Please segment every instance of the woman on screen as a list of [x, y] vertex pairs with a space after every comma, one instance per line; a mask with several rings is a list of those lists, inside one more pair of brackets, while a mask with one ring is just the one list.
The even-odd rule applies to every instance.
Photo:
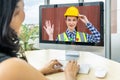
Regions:
[[[78, 10], [75, 6], [70, 6], [72, 7], [69, 7], [66, 11], [64, 15], [66, 19], [66, 22], [65, 20], [67, 27], [67, 28], [66, 32], [64, 32], [60, 34], [58, 34], [58, 36], [56, 40], [57, 41], [67, 41], [80, 42], [84, 42], [99, 43], [100, 41], [100, 34], [98, 30], [92, 25], [85, 15], [81, 15]], [[53, 24], [51, 27], [51, 23], [50, 21], [46, 21], [45, 24], [44, 28], [47, 33], [49, 37], [49, 40], [53, 40], [54, 26]], [[79, 32], [76, 30], [77, 24], [80, 19], [84, 24], [85, 24], [92, 34], [85, 33], [83, 32]]]
[[[34, 68], [29, 64], [27, 63], [23, 60], [17, 58], [17, 53], [19, 50], [19, 41], [18, 37], [20, 29], [20, 27], [23, 21], [25, 16], [24, 11], [24, 4], [23, 0], [0, 0], [0, 80], [49, 80], [43, 75], [53, 73], [61, 71], [61, 68], [56, 68], [53, 66], [63, 66], [56, 60], [52, 60], [49, 64], [45, 65], [45, 67], [39, 70], [38, 70]], [[76, 76], [79, 68], [76, 61], [69, 61], [65, 69], [65, 72], [66, 80], [76, 80]]]

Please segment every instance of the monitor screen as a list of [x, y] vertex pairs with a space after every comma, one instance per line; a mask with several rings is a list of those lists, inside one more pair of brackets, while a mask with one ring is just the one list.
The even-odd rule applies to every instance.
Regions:
[[40, 43], [55, 44], [75, 45], [93, 46], [104, 46], [104, 3], [102, 2], [84, 2], [86, 3], [81, 3], [63, 4], [45, 5], [40, 5], [39, 10], [39, 26], [40, 32], [39, 31], [40, 38], [39, 36]]

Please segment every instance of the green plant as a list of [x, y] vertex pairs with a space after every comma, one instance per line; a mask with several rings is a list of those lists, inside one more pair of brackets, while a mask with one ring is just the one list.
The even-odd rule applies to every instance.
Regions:
[[20, 45], [21, 49], [20, 47], [20, 52], [24, 53], [22, 52], [29, 50], [33, 50], [34, 49], [33, 46], [34, 43], [29, 43], [30, 38], [32, 40], [33, 40], [37, 37], [33, 37], [39, 34], [39, 29], [38, 25], [30, 25], [24, 24], [23, 23], [21, 32], [20, 37]]

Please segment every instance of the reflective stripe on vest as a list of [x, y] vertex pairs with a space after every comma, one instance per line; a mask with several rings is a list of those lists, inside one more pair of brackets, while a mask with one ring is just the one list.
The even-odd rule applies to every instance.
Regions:
[[58, 40], [61, 41], [69, 41], [69, 40], [65, 32], [63, 33], [58, 35]]
[[[77, 41], [80, 42], [87, 42], [86, 34], [83, 32], [76, 32], [79, 34], [81, 41]], [[77, 39], [77, 36], [76, 37]]]
[[87, 42], [86, 34], [83, 32], [84, 40], [84, 42]]
[[[83, 32], [76, 32], [76, 42], [87, 42], [86, 34]], [[63, 33], [58, 35], [58, 40], [61, 41], [70, 41], [67, 36], [65, 32]]]
[[64, 41], [69, 41], [69, 40], [65, 32], [63, 33]]

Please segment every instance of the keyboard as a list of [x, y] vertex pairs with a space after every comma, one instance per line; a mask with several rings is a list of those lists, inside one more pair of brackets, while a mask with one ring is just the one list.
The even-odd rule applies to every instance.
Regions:
[[90, 65], [88, 64], [80, 64], [80, 69], [78, 73], [84, 74], [88, 74], [90, 70]]
[[[83, 74], [88, 74], [90, 70], [90, 64], [80, 64], [80, 71], [79, 69], [78, 73]], [[63, 65], [62, 69], [64, 70], [65, 67], [68, 61], [61, 61], [59, 62]]]

